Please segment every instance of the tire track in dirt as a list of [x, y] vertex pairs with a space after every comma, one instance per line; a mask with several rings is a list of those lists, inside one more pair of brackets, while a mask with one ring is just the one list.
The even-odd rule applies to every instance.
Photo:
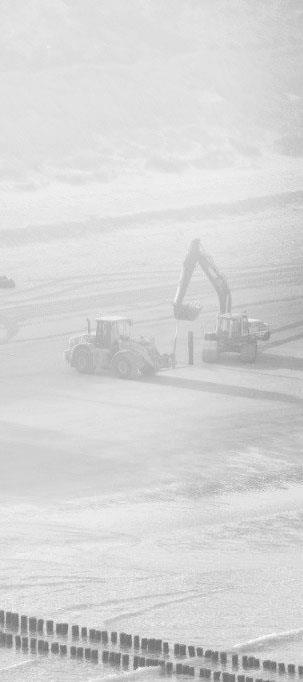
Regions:
[[158, 375], [155, 379], [149, 381], [155, 383], [165, 386], [172, 386], [178, 388], [217, 394], [222, 395], [246, 398], [259, 401], [261, 400], [285, 403], [298, 405], [298, 407], [303, 405], [303, 398], [290, 394], [273, 391], [251, 388], [223, 383], [188, 379], [184, 378]]
[[135, 226], [161, 220], [167, 221], [202, 220], [224, 216], [237, 216], [249, 213], [258, 213], [270, 208], [281, 208], [287, 205], [294, 205], [303, 201], [303, 191], [293, 191], [255, 197], [229, 202], [208, 203], [188, 206], [184, 208], [172, 208], [134, 213], [86, 220], [81, 222], [55, 223], [47, 225], [30, 225], [24, 228], [6, 229], [0, 230], [0, 239], [3, 246], [16, 246], [20, 244], [29, 244], [41, 242], [46, 243], [50, 241], [63, 240], [84, 237], [87, 232], [91, 233], [118, 230], [122, 228]]

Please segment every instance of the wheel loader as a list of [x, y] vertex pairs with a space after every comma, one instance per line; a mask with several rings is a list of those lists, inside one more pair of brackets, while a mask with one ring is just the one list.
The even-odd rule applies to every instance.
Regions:
[[191, 244], [187, 255], [184, 261], [174, 303], [174, 317], [179, 320], [194, 321], [201, 312], [201, 305], [184, 304], [184, 298], [196, 266], [199, 265], [202, 271], [207, 277], [216, 291], [219, 302], [219, 313], [215, 329], [205, 332], [202, 356], [204, 362], [214, 362], [218, 361], [222, 353], [231, 352], [239, 354], [241, 362], [253, 363], [256, 361], [258, 344], [259, 341], [267, 341], [270, 337], [269, 325], [261, 320], [248, 317], [246, 313], [232, 313], [232, 297], [228, 283], [225, 277], [218, 269], [213, 260], [201, 246], [199, 239], [194, 239]]
[[154, 340], [143, 337], [135, 338], [133, 334], [133, 321], [128, 318], [114, 316], [102, 317], [96, 319], [96, 328], [94, 332], [91, 331], [91, 324], [88, 319], [87, 333], [80, 336], [71, 338], [65, 354], [65, 358], [68, 364], [80, 373], [89, 374], [100, 372], [110, 372], [122, 379], [137, 379], [144, 376], [154, 374], [161, 369], [174, 366], [173, 354], [160, 354], [156, 347]]

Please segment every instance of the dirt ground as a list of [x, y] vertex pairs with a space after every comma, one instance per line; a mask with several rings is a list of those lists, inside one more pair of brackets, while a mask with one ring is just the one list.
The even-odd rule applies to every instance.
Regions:
[[[19, 334], [8, 344], [0, 346], [1, 417], [0, 428], [1, 553], [0, 558], [0, 601], [3, 608], [159, 637], [226, 648], [260, 638], [248, 647], [281, 660], [299, 662], [302, 639], [301, 590], [302, 562], [302, 381], [303, 357], [302, 196], [291, 183], [286, 192], [258, 193], [227, 203], [214, 196], [210, 203], [196, 204], [156, 210], [146, 203], [146, 213], [110, 219], [83, 217], [65, 224], [42, 221], [42, 212], [18, 230], [14, 222], [3, 233], [5, 269], [17, 279], [17, 290], [1, 293], [2, 313], [19, 323]], [[231, 356], [213, 367], [201, 364], [202, 329], [215, 320], [217, 304], [214, 294], [198, 272], [189, 294], [202, 299], [202, 318], [192, 327], [178, 323], [178, 368], [162, 372], [154, 379], [127, 383], [108, 376], [80, 376], [65, 365], [63, 354], [69, 334], [85, 328], [86, 318], [100, 312], [133, 315], [139, 334], [154, 335], [161, 351], [171, 350], [175, 332], [171, 305], [182, 260], [191, 238], [198, 235], [230, 280], [235, 306], [271, 323], [272, 336], [259, 355], [256, 367], [242, 366]], [[1, 658], [3, 680], [89, 679], [82, 668], [35, 662], [15, 670], [13, 657]], [[187, 367], [186, 336], [191, 327], [195, 335], [195, 366]]]

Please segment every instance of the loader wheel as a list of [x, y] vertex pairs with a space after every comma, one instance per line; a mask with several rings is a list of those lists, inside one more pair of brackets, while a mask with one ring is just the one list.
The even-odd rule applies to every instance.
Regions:
[[128, 358], [121, 355], [121, 357], [117, 358], [115, 361], [115, 369], [117, 374], [119, 378], [124, 379], [128, 379], [132, 378], [133, 374], [133, 368], [131, 363], [129, 359]]
[[250, 363], [252, 364], [256, 362], [257, 352], [257, 344], [255, 343], [249, 343], [241, 348], [240, 354], [240, 358], [243, 363]]
[[75, 354], [73, 359], [73, 363], [75, 367], [79, 373], [90, 374], [94, 372], [93, 361], [91, 353], [83, 348], [78, 350]]

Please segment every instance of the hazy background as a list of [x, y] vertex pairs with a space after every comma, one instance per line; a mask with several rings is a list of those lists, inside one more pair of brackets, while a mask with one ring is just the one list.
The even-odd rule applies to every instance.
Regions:
[[256, 163], [259, 158], [280, 155], [291, 157], [302, 156], [302, 104], [301, 39], [303, 28], [303, 7], [299, 0], [111, 0], [2, 0], [0, 8], [1, 36], [0, 40], [1, 84], [0, 135], [1, 183], [12, 188], [33, 190], [56, 179], [63, 183], [84, 185], [94, 179], [104, 183], [124, 173], [179, 173], [190, 168], [225, 168]]
[[[302, 663], [302, 403], [303, 276], [302, 111], [302, 1], [280, 0], [2, 0], [0, 4], [1, 41], [0, 174], [0, 271], [15, 278], [16, 289], [0, 290], [1, 314], [19, 328], [12, 342], [0, 345], [0, 606], [7, 609], [54, 619], [227, 649], [240, 643], [263, 658]], [[215, 323], [218, 307], [215, 293], [198, 271], [189, 292], [202, 303], [202, 313], [195, 325], [179, 324], [178, 367], [149, 382], [121, 382], [111, 376], [80, 376], [64, 364], [64, 352], [70, 335], [86, 330], [86, 316], [115, 313], [134, 317], [137, 334], [154, 335], [161, 351], [171, 350], [175, 334], [172, 303], [185, 251], [193, 238], [198, 236], [230, 283], [235, 308], [268, 321], [274, 334], [253, 368], [230, 358], [214, 366], [201, 364], [202, 328]], [[88, 668], [70, 660], [29, 659], [0, 650], [1, 682], [88, 680]], [[186, 350], [188, 328], [195, 331], [196, 365], [188, 368]], [[89, 669], [89, 680], [102, 676], [102, 666]]]

